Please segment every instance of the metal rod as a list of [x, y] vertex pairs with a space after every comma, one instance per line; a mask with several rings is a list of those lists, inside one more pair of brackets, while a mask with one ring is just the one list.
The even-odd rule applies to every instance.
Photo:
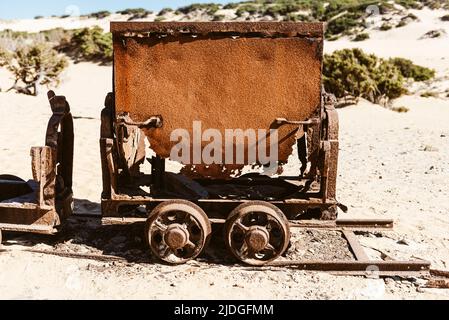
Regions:
[[354, 255], [358, 261], [369, 261], [369, 258], [358, 240], [356, 236], [352, 231], [346, 230], [342, 230], [342, 232], [344, 236], [347, 240], [350, 248]]

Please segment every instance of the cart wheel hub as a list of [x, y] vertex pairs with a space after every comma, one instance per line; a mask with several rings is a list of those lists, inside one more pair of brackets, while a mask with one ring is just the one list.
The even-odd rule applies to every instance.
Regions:
[[167, 245], [172, 249], [176, 250], [185, 247], [188, 242], [189, 238], [189, 234], [188, 231], [179, 224], [174, 224], [170, 226], [169, 227], [164, 236], [164, 240]]
[[256, 252], [258, 252], [262, 250], [268, 246], [270, 236], [268, 231], [264, 227], [254, 226], [256, 227], [251, 227], [246, 236], [246, 242], [249, 247]]

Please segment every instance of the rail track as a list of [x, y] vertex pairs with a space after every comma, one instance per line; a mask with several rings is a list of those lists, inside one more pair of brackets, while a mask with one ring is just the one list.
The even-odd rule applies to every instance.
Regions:
[[[290, 228], [329, 230], [335, 230], [340, 232], [347, 241], [348, 247], [354, 256], [354, 260], [335, 260], [331, 261], [321, 260], [290, 260], [283, 258], [259, 267], [238, 265], [240, 268], [255, 270], [290, 268], [288, 269], [325, 272], [335, 275], [377, 277], [390, 277], [394, 276], [407, 277], [421, 277], [429, 279], [429, 287], [440, 288], [449, 288], [449, 272], [432, 270], [430, 262], [423, 260], [399, 261], [387, 258], [389, 260], [372, 260], [367, 255], [354, 232], [364, 230], [392, 230], [395, 222], [389, 219], [375, 220], [346, 219], [334, 221], [313, 221], [309, 220], [290, 222]], [[106, 262], [121, 262], [126, 263], [133, 262], [126, 258], [112, 255], [69, 252], [54, 250], [24, 249], [4, 249], [0, 252], [10, 252], [19, 251], [34, 254], [43, 254], [75, 259], [85, 259]], [[68, 220], [80, 222], [97, 222], [102, 225], [125, 225], [145, 222], [146, 218], [102, 218], [96, 215], [79, 213], [72, 216]], [[225, 220], [215, 219], [211, 223], [218, 224], [224, 223]]]

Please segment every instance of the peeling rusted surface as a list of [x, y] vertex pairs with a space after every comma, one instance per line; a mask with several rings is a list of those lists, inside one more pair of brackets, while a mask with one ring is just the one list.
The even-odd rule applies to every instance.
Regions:
[[[104, 216], [120, 216], [120, 206], [146, 205], [150, 208], [171, 198], [188, 199], [197, 203], [207, 212], [227, 217], [232, 209], [248, 200], [263, 200], [274, 204], [290, 218], [302, 213], [313, 215], [316, 210], [323, 219], [335, 219], [337, 215], [336, 185], [338, 150], [338, 119], [331, 97], [324, 93], [321, 85], [323, 52], [323, 24], [283, 23], [127, 23], [112, 23], [111, 28], [114, 35], [114, 93], [108, 95], [109, 106], [102, 111], [102, 135], [101, 144], [104, 189], [103, 193], [102, 210]], [[248, 143], [244, 142], [243, 148], [245, 155], [244, 164], [236, 163], [235, 152], [241, 142], [233, 141], [234, 163], [208, 165], [193, 160], [194, 139], [193, 124], [196, 120], [201, 123], [200, 134], [209, 129], [219, 130], [224, 139], [226, 129], [257, 130], [278, 129], [279, 139], [278, 159], [280, 164], [286, 163], [293, 151], [293, 146], [297, 143], [300, 166], [287, 192], [276, 190], [275, 179], [270, 178], [265, 182], [254, 180], [259, 185], [254, 189], [262, 192], [238, 193], [239, 176], [244, 165], [252, 164], [248, 158]], [[185, 129], [190, 136], [190, 163], [183, 166], [179, 174], [186, 179], [186, 183], [179, 183], [165, 172], [165, 161], [179, 140], [171, 141], [171, 135], [175, 129]], [[145, 134], [155, 155], [151, 160], [152, 173], [148, 176], [137, 170], [132, 174], [130, 168], [141, 163], [143, 157], [136, 157], [141, 151], [139, 128]], [[205, 194], [180, 190], [196, 183], [205, 190]], [[210, 142], [198, 138], [202, 150]], [[222, 155], [226, 143], [223, 138]], [[214, 181], [213, 188], [206, 181]], [[142, 186], [149, 187], [149, 191], [144, 191]], [[283, 173], [280, 166], [277, 173]], [[257, 147], [260, 142], [250, 147]]]
[[[322, 24], [267, 23], [113, 23], [110, 28], [114, 33], [133, 32], [167, 32], [171, 36], [142, 38], [136, 35], [125, 38], [114, 36], [114, 58], [116, 114], [128, 112], [133, 121], [142, 122], [158, 114], [162, 115], [164, 122], [163, 128], [144, 130], [150, 141], [152, 149], [161, 157], [168, 158], [173, 147], [177, 142], [170, 142], [170, 134], [176, 129], [186, 129], [193, 137], [192, 126], [194, 121], [201, 121], [203, 131], [210, 128], [221, 130], [223, 138], [225, 129], [279, 129], [279, 161], [285, 164], [296, 140], [295, 134], [298, 127], [288, 125], [276, 126], [275, 119], [279, 117], [297, 121], [307, 120], [319, 110], [321, 96]], [[192, 171], [209, 176], [219, 176], [222, 171], [229, 177], [229, 168], [196, 166]], [[282, 33], [284, 37], [270, 38], [253, 36], [255, 31], [269, 34]], [[181, 38], [187, 33], [200, 33], [198, 37]], [[237, 37], [229, 36], [228, 32], [242, 33]], [[309, 38], [299, 38], [298, 34], [307, 35]], [[203, 142], [203, 148], [208, 142]]]

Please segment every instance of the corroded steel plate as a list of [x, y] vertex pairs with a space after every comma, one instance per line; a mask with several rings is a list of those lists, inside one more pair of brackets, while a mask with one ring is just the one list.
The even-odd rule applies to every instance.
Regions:
[[[114, 34], [114, 60], [116, 107], [116, 114], [127, 112], [134, 121], [144, 121], [155, 115], [161, 115], [164, 123], [162, 128], [145, 131], [153, 150], [161, 157], [168, 158], [175, 142], [170, 141], [170, 135], [174, 129], [187, 129], [193, 141], [193, 121], [201, 121], [202, 132], [210, 128], [220, 130], [224, 141], [225, 129], [276, 129], [275, 118], [302, 121], [319, 114], [321, 98], [321, 78], [323, 35], [323, 24], [279, 23], [127, 23], [112, 23], [111, 29]], [[279, 161], [285, 162], [292, 151], [298, 126], [284, 125], [279, 128]], [[209, 142], [202, 142], [204, 147]]]

